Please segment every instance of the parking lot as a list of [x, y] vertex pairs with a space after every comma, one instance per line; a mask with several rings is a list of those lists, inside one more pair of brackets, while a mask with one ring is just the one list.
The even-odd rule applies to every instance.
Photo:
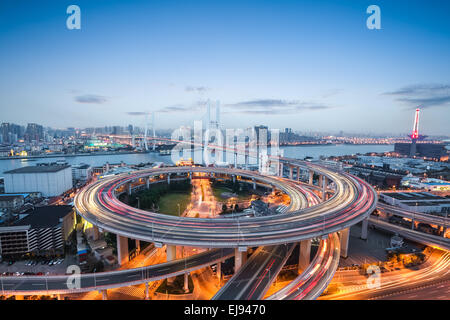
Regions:
[[70, 265], [77, 264], [77, 260], [75, 256], [69, 256], [69, 255], [64, 258], [50, 258], [43, 260], [24, 260], [16, 261], [11, 264], [10, 260], [6, 259], [0, 264], [0, 275], [5, 276], [9, 276], [13, 275], [17, 276], [24, 275], [36, 275], [59, 274], [65, 274], [68, 266]]

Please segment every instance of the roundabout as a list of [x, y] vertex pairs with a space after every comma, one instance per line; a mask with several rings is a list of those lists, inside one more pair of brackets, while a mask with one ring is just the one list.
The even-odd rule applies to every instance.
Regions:
[[[96, 226], [121, 236], [161, 244], [213, 248], [232, 248], [282, 244], [295, 242], [316, 237], [322, 237], [349, 227], [363, 220], [376, 208], [376, 194], [372, 187], [357, 178], [342, 172], [337, 172], [322, 166], [296, 160], [288, 161], [283, 160], [286, 164], [307, 170], [319, 176], [319, 180], [326, 181], [327, 185], [315, 187], [323, 193], [324, 200], [330, 194], [330, 198], [313, 206], [304, 207], [305, 197], [299, 189], [300, 182], [278, 177], [263, 175], [256, 172], [225, 168], [203, 167], [167, 167], [139, 171], [129, 174], [120, 175], [95, 182], [78, 193], [74, 202], [78, 214]], [[248, 183], [259, 184], [280, 190], [289, 196], [290, 203], [286, 213], [268, 216], [243, 219], [233, 218], [194, 218], [170, 216], [142, 210], [129, 206], [118, 200], [118, 194], [138, 188], [151, 187], [151, 183], [155, 183], [164, 180], [170, 183], [170, 176], [175, 175], [184, 179], [191, 177], [196, 172], [234, 177]]]

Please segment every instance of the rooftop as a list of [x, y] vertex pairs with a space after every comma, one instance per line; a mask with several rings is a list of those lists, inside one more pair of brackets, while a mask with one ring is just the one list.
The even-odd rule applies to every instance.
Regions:
[[60, 219], [72, 212], [73, 206], [63, 205], [61, 206], [49, 206], [37, 207], [21, 220], [17, 221], [14, 225], [18, 226], [25, 225], [31, 225], [32, 228], [48, 228], [58, 226], [60, 223]]
[[56, 164], [52, 165], [42, 165], [30, 166], [19, 168], [12, 170], [4, 172], [6, 174], [13, 174], [20, 173], [24, 174], [31, 173], [48, 173], [57, 172], [63, 170], [67, 168], [70, 168], [70, 165], [65, 164], [63, 165], [59, 165]]
[[393, 193], [395, 192], [391, 193], [383, 193], [383, 195], [389, 197], [394, 198], [398, 200], [405, 201], [411, 201], [430, 200], [445, 200], [446, 198], [440, 196], [425, 192], [401, 192]]

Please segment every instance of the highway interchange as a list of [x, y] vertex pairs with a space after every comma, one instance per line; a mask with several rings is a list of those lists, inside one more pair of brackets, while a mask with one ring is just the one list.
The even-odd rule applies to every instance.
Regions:
[[[264, 175], [255, 172], [226, 168], [204, 167], [169, 167], [144, 170], [103, 179], [90, 185], [77, 194], [74, 202], [77, 212], [87, 220], [98, 227], [125, 237], [147, 241], [162, 245], [180, 245], [211, 248], [206, 253], [172, 261], [164, 264], [141, 268], [93, 274], [81, 274], [81, 286], [77, 291], [99, 290], [126, 285], [132, 285], [182, 274], [223, 260], [234, 255], [234, 249], [239, 248], [259, 247], [249, 260], [217, 294], [215, 298], [238, 299], [261, 299], [299, 241], [314, 238], [322, 238], [319, 250], [309, 266], [285, 289], [274, 295], [278, 299], [314, 299], [323, 292], [334, 274], [339, 260], [339, 238], [336, 232], [347, 228], [368, 217], [376, 205], [376, 194], [372, 187], [363, 181], [346, 173], [333, 170], [319, 165], [297, 160], [283, 158], [283, 164], [296, 166], [327, 178], [330, 184], [324, 187], [330, 197], [322, 202], [314, 192], [323, 190], [321, 186], [312, 186], [289, 179]], [[170, 174], [174, 179], [191, 177], [193, 172], [234, 177], [250, 184], [254, 183], [280, 190], [289, 196], [290, 202], [285, 213], [270, 216], [246, 218], [193, 218], [164, 215], [133, 208], [118, 200], [118, 194], [127, 190], [129, 184], [135, 187], [167, 179]], [[67, 276], [25, 277], [2, 277], [2, 292], [67, 292]]]

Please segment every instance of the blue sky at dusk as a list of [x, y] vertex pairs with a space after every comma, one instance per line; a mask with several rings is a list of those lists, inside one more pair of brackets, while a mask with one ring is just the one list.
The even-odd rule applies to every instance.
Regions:
[[[424, 134], [450, 134], [450, 1], [271, 1], [46, 1], [0, 0], [0, 121], [25, 124], [31, 121], [58, 128], [70, 126], [80, 127], [130, 124], [143, 126], [145, 112], [156, 111], [157, 128], [174, 128], [201, 118], [207, 99], [221, 101], [223, 126], [227, 128], [247, 127], [251, 125], [266, 124], [273, 128], [290, 128], [303, 131], [336, 131], [370, 133], [406, 133], [411, 130], [415, 108], [422, 105], [421, 128]], [[381, 8], [381, 30], [369, 30], [366, 26], [366, 8], [373, 3]], [[81, 30], [66, 29], [67, 7], [76, 3], [81, 9]]]

